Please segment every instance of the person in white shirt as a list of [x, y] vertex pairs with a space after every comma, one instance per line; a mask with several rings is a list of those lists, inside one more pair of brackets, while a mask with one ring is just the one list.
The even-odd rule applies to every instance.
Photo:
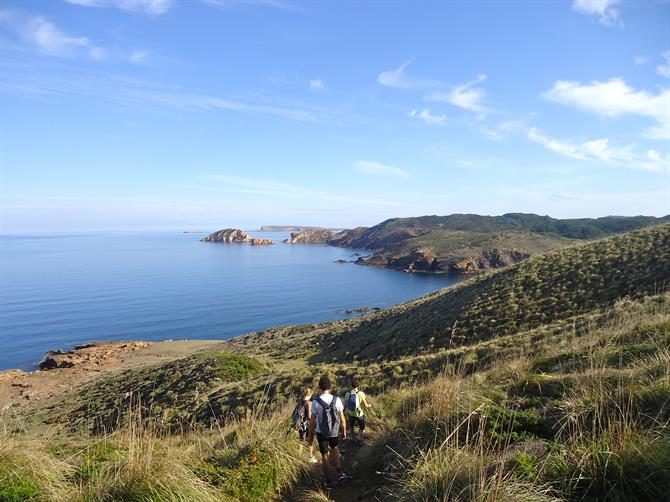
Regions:
[[312, 406], [309, 427], [309, 437], [308, 442], [312, 442], [315, 432], [322, 459], [322, 466], [325, 478], [324, 483], [327, 488], [332, 488], [332, 482], [329, 471], [329, 450], [335, 461], [339, 482], [347, 478], [341, 467], [341, 458], [339, 450], [339, 433], [346, 439], [346, 423], [343, 404], [340, 398], [332, 395], [330, 391], [331, 383], [328, 375], [323, 375], [319, 381], [319, 387], [323, 393], [312, 401]]

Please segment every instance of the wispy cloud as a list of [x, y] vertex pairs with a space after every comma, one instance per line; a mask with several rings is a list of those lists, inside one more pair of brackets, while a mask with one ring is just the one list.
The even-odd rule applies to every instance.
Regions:
[[130, 63], [137, 64], [141, 64], [145, 62], [146, 61], [149, 54], [147, 51], [136, 51], [132, 52], [128, 59]]
[[201, 175], [205, 179], [219, 183], [224, 186], [227, 191], [242, 193], [304, 199], [309, 198], [317, 200], [326, 200], [331, 202], [386, 206], [393, 206], [396, 205], [385, 200], [374, 198], [353, 196], [320, 190], [316, 190], [296, 185], [288, 184], [266, 179], [214, 174]]
[[637, 65], [644, 65], [649, 63], [649, 58], [645, 56], [636, 56], [634, 59], [634, 63]]
[[98, 7], [115, 8], [127, 11], [141, 12], [154, 15], [159, 15], [167, 13], [174, 5], [174, 0], [64, 0], [68, 3], [86, 7]]
[[225, 111], [253, 115], [261, 115], [286, 120], [308, 123], [324, 123], [336, 125], [361, 119], [360, 117], [333, 109], [305, 104], [294, 100], [283, 100], [275, 96], [269, 97], [255, 96], [254, 99], [239, 97], [231, 98], [208, 93], [200, 90], [192, 90], [182, 86], [108, 73], [92, 72], [69, 65], [53, 66], [44, 64], [45, 71], [38, 71], [32, 66], [18, 62], [0, 67], [0, 78], [3, 83], [3, 92], [43, 97], [54, 96], [82, 96], [99, 99], [103, 99], [127, 106], [142, 107], [160, 107], [194, 111]]
[[283, 10], [291, 10], [296, 11], [301, 10], [300, 6], [292, 2], [281, 0], [200, 0], [204, 3], [217, 8], [227, 8], [247, 6], [271, 7]]
[[620, 0], [573, 0], [572, 8], [576, 11], [586, 15], [597, 16], [598, 18], [598, 22], [607, 26], [616, 26], [623, 27], [623, 23], [620, 18], [620, 11], [614, 6], [620, 2]]
[[366, 161], [363, 160], [354, 162], [353, 166], [356, 171], [366, 174], [389, 176], [396, 176], [402, 178], [409, 178], [409, 174], [404, 170], [398, 167], [387, 165], [374, 161]]
[[448, 92], [437, 91], [425, 96], [426, 101], [444, 102], [463, 109], [481, 114], [486, 114], [489, 110], [482, 103], [486, 96], [486, 91], [478, 85], [487, 79], [486, 75], [481, 74], [475, 79], [453, 88]]
[[653, 139], [670, 139], [670, 88], [662, 90], [657, 94], [633, 89], [623, 80], [619, 78], [614, 78], [606, 82], [594, 81], [588, 84], [572, 81], [559, 81], [554, 84], [553, 88], [542, 94], [544, 98], [561, 104], [573, 106], [581, 110], [608, 117], [614, 117], [622, 115], [637, 115], [651, 118], [659, 122], [656, 126], [649, 128], [646, 132], [646, 136]]
[[38, 50], [45, 54], [62, 57], [80, 55], [86, 55], [98, 61], [104, 57], [105, 51], [92, 43], [87, 37], [70, 35], [61, 30], [53, 23], [42, 17], [29, 16], [17, 11], [0, 10], [0, 23]]
[[660, 153], [652, 149], [647, 151], [644, 157], [634, 154], [635, 144], [619, 148], [611, 146], [609, 140], [605, 138], [579, 142], [560, 140], [544, 135], [538, 128], [534, 127], [527, 131], [528, 139], [543, 146], [548, 149], [561, 155], [575, 159], [583, 160], [600, 161], [622, 167], [641, 169], [659, 172], [665, 172], [668, 168], [669, 158], [664, 159]]
[[310, 80], [309, 85], [309, 89], [313, 91], [323, 91], [327, 90], [327, 88], [321, 78], [317, 78], [317, 79]]
[[664, 63], [657, 65], [656, 69], [658, 74], [666, 78], [670, 78], [670, 49], [661, 54], [661, 58], [664, 59]]
[[425, 108], [419, 111], [413, 108], [409, 113], [408, 116], [412, 118], [418, 119], [422, 121], [427, 125], [442, 125], [446, 124], [447, 116], [443, 114], [439, 115], [434, 115], [429, 108]]
[[436, 80], [425, 78], [410, 77], [407, 73], [406, 68], [411, 64], [412, 60], [408, 60], [396, 69], [384, 71], [378, 75], [377, 80], [379, 84], [389, 87], [401, 89], [419, 89], [438, 86], [442, 85], [442, 83]]

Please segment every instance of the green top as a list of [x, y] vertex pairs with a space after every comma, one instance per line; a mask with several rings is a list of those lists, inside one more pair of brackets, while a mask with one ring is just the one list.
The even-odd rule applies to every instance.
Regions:
[[350, 411], [348, 408], [348, 404], [349, 398], [352, 392], [353, 391], [348, 391], [345, 395], [344, 404], [347, 416], [358, 417], [363, 417], [364, 415], [363, 403], [365, 402], [366, 396], [362, 390], [357, 392], [358, 397], [358, 401], [359, 407], [354, 411]]

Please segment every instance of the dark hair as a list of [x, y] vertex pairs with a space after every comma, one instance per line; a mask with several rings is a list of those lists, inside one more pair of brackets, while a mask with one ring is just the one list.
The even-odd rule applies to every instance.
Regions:
[[327, 375], [323, 375], [320, 379], [318, 384], [320, 389], [323, 391], [329, 390], [331, 387], [331, 383], [330, 379]]
[[359, 380], [357, 376], [352, 376], [350, 380], [352, 388], [356, 388], [359, 387]]

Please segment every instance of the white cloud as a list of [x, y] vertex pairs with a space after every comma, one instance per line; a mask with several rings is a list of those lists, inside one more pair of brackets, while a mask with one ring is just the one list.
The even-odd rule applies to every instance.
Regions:
[[670, 88], [662, 90], [657, 94], [635, 90], [620, 78], [614, 78], [606, 82], [594, 81], [588, 84], [571, 81], [559, 81], [554, 84], [553, 88], [542, 94], [544, 98], [561, 104], [573, 106], [581, 110], [608, 117], [614, 117], [622, 115], [636, 115], [648, 117], [655, 120], [659, 123], [646, 131], [646, 136], [653, 139], [670, 139]]
[[104, 58], [104, 50], [91, 43], [87, 37], [71, 36], [62, 31], [54, 24], [41, 17], [28, 16], [18, 12], [3, 10], [0, 14], [0, 23], [4, 24], [21, 38], [35, 47], [42, 53], [55, 56], [70, 56], [78, 54], [85, 54], [94, 59], [98, 60]]
[[486, 75], [480, 74], [473, 80], [459, 86], [455, 87], [449, 92], [436, 91], [424, 97], [429, 101], [444, 102], [476, 113], [485, 114], [489, 110], [481, 104], [486, 96], [486, 91], [482, 88], [476, 85], [486, 80]]
[[414, 118], [421, 120], [428, 125], [444, 125], [447, 120], [447, 116], [443, 114], [441, 115], [433, 115], [430, 109], [426, 108], [419, 111], [413, 108], [409, 113], [409, 117]]
[[353, 165], [354, 169], [365, 174], [395, 176], [407, 179], [410, 175], [404, 170], [398, 167], [386, 165], [375, 161], [356, 161]]
[[130, 63], [137, 64], [141, 64], [145, 62], [147, 58], [149, 53], [146, 51], [136, 51], [132, 52], [128, 59]]
[[396, 69], [381, 72], [377, 78], [379, 84], [389, 87], [401, 89], [416, 89], [429, 87], [433, 87], [441, 85], [439, 81], [423, 78], [417, 78], [407, 75], [405, 70], [412, 60], [409, 60]]
[[310, 90], [317, 91], [322, 91], [327, 90], [327, 88], [323, 82], [321, 78], [316, 78], [318, 79], [310, 80], [309, 85]]
[[649, 150], [643, 159], [634, 153], [634, 145], [618, 148], [611, 146], [609, 140], [605, 138], [579, 142], [559, 140], [548, 136], [539, 131], [535, 126], [527, 131], [528, 139], [543, 146], [548, 149], [564, 156], [580, 160], [601, 161], [622, 167], [650, 170], [658, 172], [665, 172], [668, 167], [668, 159], [663, 159], [660, 153], [654, 150]]
[[614, 6], [620, 2], [619, 0], [573, 0], [572, 7], [575, 10], [583, 14], [588, 15], [598, 16], [598, 21], [602, 24], [608, 26], [624, 26], [620, 18], [620, 11]]
[[658, 74], [666, 78], [670, 78], [670, 49], [661, 54], [661, 57], [666, 61], [663, 64], [657, 65], [656, 69]]
[[164, 14], [170, 10], [174, 4], [173, 0], [64, 0], [68, 3], [88, 7], [98, 7], [117, 8], [122, 10], [140, 12], [156, 15]]
[[644, 65], [649, 63], [649, 58], [645, 56], [638, 56], [634, 58], [634, 63], [637, 65]]

